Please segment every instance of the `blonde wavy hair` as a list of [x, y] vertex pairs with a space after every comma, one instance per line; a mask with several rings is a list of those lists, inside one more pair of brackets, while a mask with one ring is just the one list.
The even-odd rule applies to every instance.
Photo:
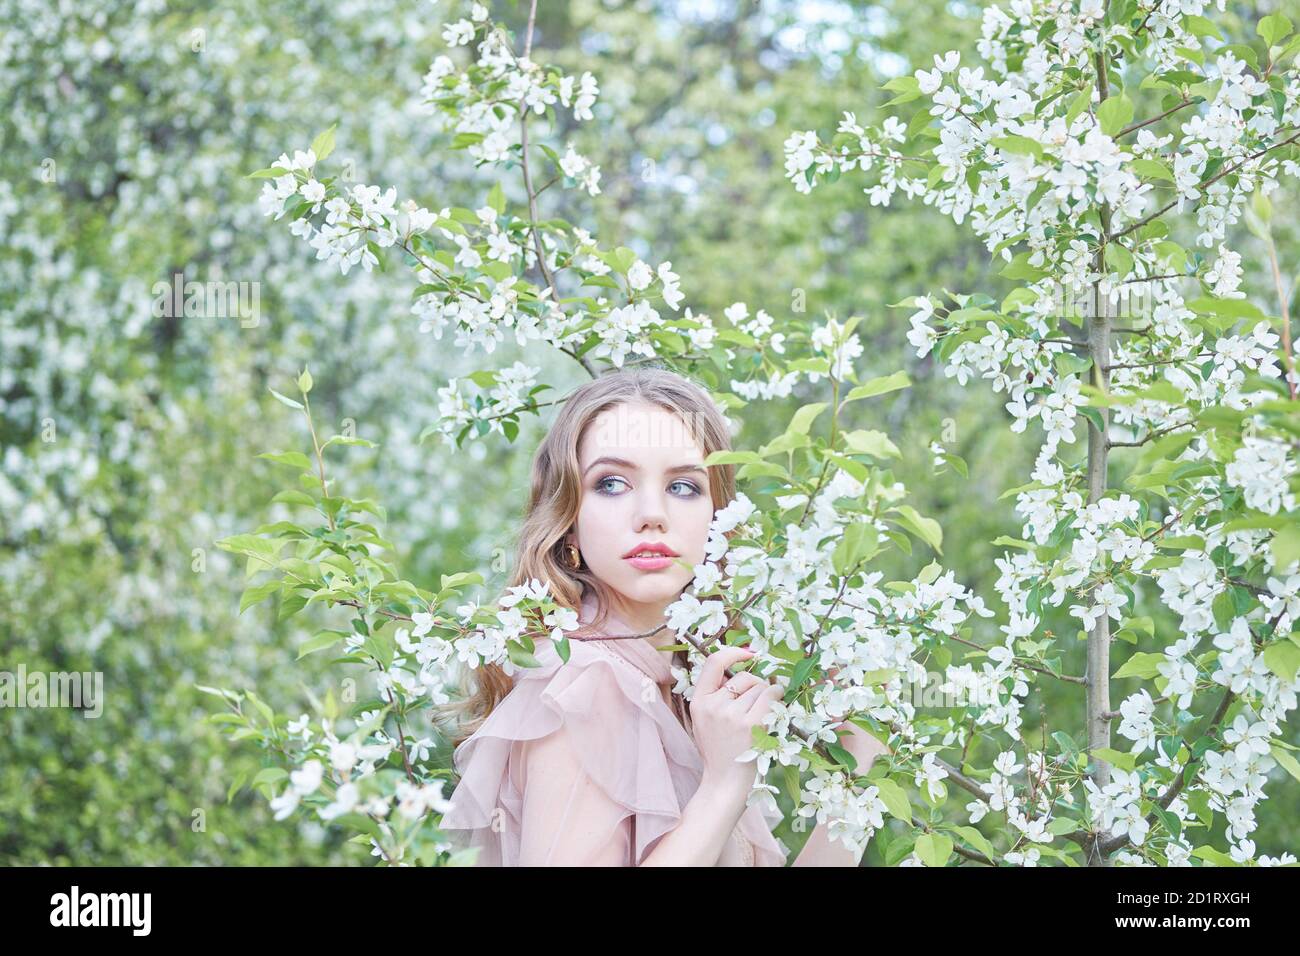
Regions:
[[[679, 417], [706, 457], [716, 451], [731, 449], [728, 421], [703, 387], [666, 368], [647, 366], [615, 370], [582, 385], [569, 394], [537, 450], [532, 463], [530, 496], [517, 540], [515, 568], [507, 588], [522, 585], [533, 579], [548, 581], [556, 602], [577, 611], [588, 594], [594, 595], [599, 615], [590, 625], [593, 631], [604, 621], [609, 607], [607, 587], [584, 565], [575, 570], [565, 558], [565, 538], [574, 528], [582, 492], [577, 450], [589, 426], [599, 414], [622, 403], [643, 402], [662, 407]], [[433, 720], [455, 747], [472, 735], [513, 687], [513, 678], [498, 664], [488, 664], [462, 671], [458, 699], [434, 709]], [[715, 513], [735, 498], [735, 466], [729, 464], [708, 466], [710, 490]], [[676, 694], [672, 698], [680, 719], [689, 727], [689, 705]], [[686, 666], [684, 651], [675, 654], [678, 665]]]

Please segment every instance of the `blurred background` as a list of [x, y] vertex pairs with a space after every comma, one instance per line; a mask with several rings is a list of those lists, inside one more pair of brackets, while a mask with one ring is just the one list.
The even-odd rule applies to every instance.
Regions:
[[[277, 622], [274, 605], [237, 614], [244, 570], [212, 542], [278, 518], [276, 467], [255, 454], [304, 447], [302, 419], [270, 397], [310, 364], [317, 420], [382, 444], [380, 450], [348, 449], [333, 467], [350, 494], [384, 502], [403, 574], [425, 587], [442, 573], [476, 569], [488, 576], [485, 598], [501, 586], [541, 422], [531, 419], [516, 444], [477, 441], [462, 453], [416, 437], [437, 418], [437, 387], [486, 363], [421, 333], [409, 307], [414, 279], [405, 267], [341, 276], [257, 207], [260, 181], [244, 178], [337, 121], [335, 163], [350, 163], [356, 181], [396, 187], [426, 206], [479, 206], [490, 184], [419, 107], [422, 74], [444, 48], [440, 27], [462, 13], [446, 0], [239, 0], [94, 4], [0, 0], [0, 596], [0, 670], [102, 671], [106, 701], [99, 719], [68, 709], [0, 709], [0, 864], [306, 864], [371, 862], [367, 851], [308, 821], [273, 822], [264, 796], [229, 784], [264, 761], [202, 720], [220, 707], [195, 684], [253, 689], [291, 716], [340, 677], [316, 657], [294, 662], [309, 621]], [[851, 426], [885, 429], [904, 452], [896, 472], [918, 509], [943, 524], [946, 566], [995, 606], [994, 537], [1020, 532], [1006, 488], [1026, 482], [1038, 439], [1011, 434], [1001, 398], [977, 381], [963, 390], [906, 345], [908, 311], [885, 306], [913, 294], [1010, 290], [967, 231], [917, 201], [876, 208], [849, 178], [801, 197], [784, 177], [782, 143], [792, 130], [832, 131], [845, 109], [866, 123], [890, 94], [879, 87], [951, 48], [973, 55], [983, 4], [935, 1], [678, 2], [542, 2], [533, 59], [597, 75], [596, 119], [566, 134], [601, 168], [602, 196], [548, 190], [541, 214], [561, 216], [656, 263], [671, 259], [693, 310], [717, 314], [736, 300], [784, 316], [801, 292], [810, 317], [863, 315], [861, 378], [907, 369], [917, 386], [853, 408]], [[258, 283], [258, 319], [156, 315], [156, 285], [180, 280]], [[1078, 734], [1083, 694], [1049, 681], [1032, 695], [1023, 733], [1035, 749], [1057, 729]], [[1297, 787], [1272, 786], [1254, 839], [1264, 853], [1296, 846]], [[1271, 315], [1280, 312], [1263, 246], [1243, 228], [1230, 244], [1245, 255], [1245, 291]], [[1300, 256], [1293, 177], [1286, 180], [1273, 223], [1283, 272], [1294, 276]], [[765, 441], [806, 398], [749, 407], [740, 445]], [[569, 359], [527, 356], [560, 389], [583, 374]], [[1239, 31], [1279, 4], [1230, 2], [1226, 24]], [[967, 460], [970, 477], [933, 469], [932, 439]], [[528, 5], [496, 3], [493, 15], [521, 29]], [[1176, 620], [1157, 616], [1157, 634], [1172, 635]], [[1082, 643], [1066, 670], [1083, 671]]]

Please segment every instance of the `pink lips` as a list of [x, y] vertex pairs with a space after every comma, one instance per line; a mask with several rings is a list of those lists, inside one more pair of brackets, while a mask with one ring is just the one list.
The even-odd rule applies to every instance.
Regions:
[[661, 570], [672, 566], [674, 558], [678, 556], [672, 549], [660, 543], [641, 543], [629, 550], [623, 557], [636, 568], [645, 571], [652, 571]]

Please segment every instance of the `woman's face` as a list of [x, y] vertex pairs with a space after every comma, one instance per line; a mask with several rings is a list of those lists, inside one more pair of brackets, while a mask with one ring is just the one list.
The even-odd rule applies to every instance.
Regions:
[[702, 562], [714, 508], [702, 450], [681, 418], [657, 405], [627, 401], [603, 411], [589, 425], [578, 448], [581, 495], [575, 531], [567, 540], [577, 546], [587, 567], [615, 594], [616, 608], [632, 625], [655, 620], [693, 579], [693, 566]]

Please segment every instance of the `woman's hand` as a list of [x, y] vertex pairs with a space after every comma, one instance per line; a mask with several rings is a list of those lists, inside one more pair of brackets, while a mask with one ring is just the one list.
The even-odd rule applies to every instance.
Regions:
[[705, 781], [722, 787], [749, 790], [754, 780], [755, 766], [752, 762], [737, 762], [736, 757], [752, 748], [752, 727], [761, 724], [775, 700], [783, 696], [782, 688], [750, 672], [741, 672], [728, 678], [724, 670], [732, 664], [753, 658], [753, 652], [741, 647], [727, 647], [710, 655], [704, 664], [691, 701], [691, 715], [695, 739], [703, 761]]
[[[848, 730], [847, 734], [840, 737], [838, 743], [857, 760], [856, 775], [865, 774], [880, 754], [893, 752], [889, 747], [868, 731], [847, 719], [835, 725], [834, 730]], [[840, 668], [829, 668], [827, 672], [827, 681], [832, 680], [838, 672]]]
[[892, 753], [891, 749], [872, 734], [850, 721], [846, 720], [837, 725], [835, 730], [848, 729], [849, 733], [840, 738], [839, 744], [857, 760], [856, 774], [865, 774], [877, 757], [883, 753]]

